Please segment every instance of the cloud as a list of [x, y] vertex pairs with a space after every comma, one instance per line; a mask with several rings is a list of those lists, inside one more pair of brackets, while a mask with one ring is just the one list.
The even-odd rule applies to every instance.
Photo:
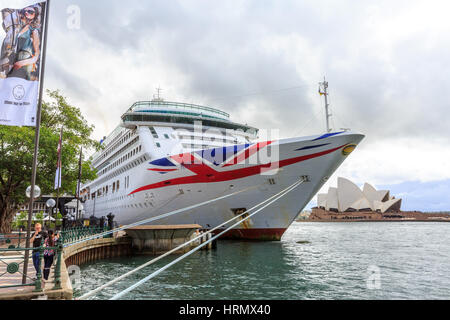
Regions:
[[[379, 183], [399, 183], [403, 181], [429, 181], [450, 178], [446, 162], [450, 140], [450, 119], [448, 115], [450, 58], [450, 21], [445, 17], [450, 5], [445, 1], [436, 1], [431, 5], [425, 1], [307, 1], [243, 0], [229, 1], [183, 0], [167, 2], [162, 0], [144, 1], [131, 0], [77, 1], [52, 1], [46, 83], [46, 87], [62, 89], [96, 126], [95, 136], [99, 139], [113, 130], [119, 122], [121, 114], [135, 101], [151, 99], [157, 86], [162, 86], [165, 99], [216, 106], [230, 113], [233, 120], [264, 129], [279, 128], [281, 137], [315, 134], [325, 131], [323, 104], [317, 93], [317, 84], [325, 74], [330, 83], [330, 96], [333, 128], [350, 128], [366, 134], [366, 139], [338, 171], [332, 180], [339, 175], [360, 181]], [[81, 8], [81, 30], [67, 29], [67, 7], [74, 4]], [[5, 6], [20, 7], [31, 2], [6, 0]]]

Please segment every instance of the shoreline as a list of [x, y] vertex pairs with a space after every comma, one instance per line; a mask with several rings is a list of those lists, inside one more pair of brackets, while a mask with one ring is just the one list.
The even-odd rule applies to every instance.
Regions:
[[314, 219], [302, 219], [298, 220], [295, 220], [295, 222], [319, 222], [317, 223], [324, 222], [348, 223], [357, 222], [450, 222], [450, 220], [436, 219], [382, 219], [378, 220], [374, 219], [353, 219], [355, 220], [349, 219], [326, 219], [322, 220]]
[[361, 211], [341, 212], [329, 211], [322, 208], [313, 208], [311, 214], [308, 216], [294, 220], [298, 222], [450, 222], [450, 214], [446, 213], [426, 213], [418, 211], [394, 211], [387, 213], [383, 213], [375, 211]]

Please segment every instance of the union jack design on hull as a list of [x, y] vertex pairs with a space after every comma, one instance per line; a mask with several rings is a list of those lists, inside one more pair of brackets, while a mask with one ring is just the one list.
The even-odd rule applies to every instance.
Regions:
[[[87, 214], [102, 216], [113, 213], [117, 222], [122, 226], [131, 223], [241, 191], [233, 196], [153, 222], [160, 225], [199, 224], [205, 229], [210, 229], [236, 216], [278, 193], [303, 177], [307, 177], [307, 181], [278, 201], [273, 203], [257, 214], [226, 234], [226, 237], [265, 240], [279, 240], [285, 231], [312, 198], [348, 155], [348, 145], [356, 145], [363, 139], [363, 135], [350, 132], [335, 132], [322, 135], [257, 142], [249, 141], [252, 127], [248, 127], [242, 132], [236, 130], [234, 137], [237, 143], [219, 146], [211, 142], [202, 148], [190, 147], [184, 142], [187, 134], [175, 130], [173, 121], [164, 126], [155, 120], [154, 115], [148, 116], [152, 108], [147, 106], [140, 109], [133, 108], [123, 116], [122, 127], [106, 141], [108, 146], [93, 161], [101, 174], [96, 180], [84, 186], [86, 197], [84, 206]], [[211, 112], [207, 115], [215, 119], [202, 121], [227, 128], [239, 125], [225, 120], [226, 116], [207, 108], [201, 112]], [[190, 131], [188, 135], [195, 138], [195, 131]], [[204, 132], [198, 146], [205, 141]], [[183, 126], [191, 120], [183, 118]], [[223, 124], [218, 120], [219, 116], [224, 117]], [[167, 110], [173, 110], [174, 105], [169, 105]], [[209, 134], [209, 139], [213, 140], [214, 134]]]

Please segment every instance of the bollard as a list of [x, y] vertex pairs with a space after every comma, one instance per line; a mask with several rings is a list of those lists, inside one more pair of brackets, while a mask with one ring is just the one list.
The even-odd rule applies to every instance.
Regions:
[[53, 290], [55, 290], [62, 289], [61, 282], [61, 267], [62, 251], [63, 247], [62, 244], [58, 244], [57, 251], [57, 261], [55, 269], [55, 277]]
[[[207, 246], [207, 249], [210, 250], [212, 249], [212, 244], [210, 241]], [[212, 237], [211, 233], [208, 233], [207, 236], [207, 240], [209, 241]]]
[[215, 250], [217, 249], [217, 239], [216, 239], [212, 241], [212, 249]]
[[[207, 235], [205, 234], [204, 233], [201, 239], [201, 243], [204, 244], [207, 240]], [[204, 250], [207, 248], [204, 246], [200, 249]]]

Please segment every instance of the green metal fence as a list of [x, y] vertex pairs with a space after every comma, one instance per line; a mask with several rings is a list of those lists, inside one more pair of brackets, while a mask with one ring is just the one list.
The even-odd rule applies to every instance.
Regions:
[[[76, 241], [81, 240], [90, 236], [98, 234], [109, 230], [110, 229], [106, 226], [102, 227], [76, 227], [64, 229], [59, 233], [60, 235], [60, 240], [62, 244], [72, 243], [72, 242]], [[106, 235], [102, 237], [104, 238], [108, 238], [113, 236], [112, 235]]]
[[0, 246], [7, 246], [9, 249], [20, 248], [21, 244], [25, 244], [26, 236], [26, 232], [24, 232], [20, 231], [12, 234], [0, 234]]
[[[55, 247], [47, 248], [43, 246], [36, 248], [22, 248], [21, 244], [25, 245], [26, 233], [10, 234], [0, 234], [0, 290], [8, 288], [34, 286], [34, 292], [42, 292], [42, 268], [43, 264], [44, 250], [54, 250], [55, 254], [54, 283], [52, 290], [61, 289], [61, 269], [63, 246], [71, 243], [109, 230], [107, 226], [102, 227], [76, 227], [64, 229], [58, 233], [59, 238]], [[24, 258], [26, 250], [39, 250], [39, 271], [34, 279], [28, 273], [24, 275], [23, 270]], [[10, 284], [11, 280], [6, 278], [16, 274], [21, 275], [20, 279], [25, 278], [25, 283], [14, 278], [16, 283]], [[113, 236], [111, 234], [103, 236], [103, 238], [108, 238]], [[33, 266], [32, 258], [28, 264]], [[34, 276], [34, 269], [32, 273]]]
[[[53, 247], [46, 247], [42, 246], [38, 248], [22, 248], [18, 247], [14, 248], [0, 248], [0, 290], [9, 288], [20, 287], [34, 286], [34, 292], [43, 292], [42, 283], [42, 268], [43, 264], [44, 250], [54, 250], [55, 252], [56, 264], [54, 270], [54, 287], [50, 290], [56, 290], [61, 289], [61, 274], [62, 252], [63, 248], [61, 243], [57, 243], [57, 246]], [[24, 275], [23, 270], [24, 258], [26, 250], [39, 250], [39, 271], [34, 279], [27, 273], [25, 277], [26, 281], [23, 284], [22, 279]], [[16, 274], [22, 275], [20, 277], [14, 279], [16, 283], [6, 284], [1, 284], [11, 281], [7, 277]], [[17, 255], [10, 255], [15, 253]], [[33, 265], [32, 261], [29, 262]]]

